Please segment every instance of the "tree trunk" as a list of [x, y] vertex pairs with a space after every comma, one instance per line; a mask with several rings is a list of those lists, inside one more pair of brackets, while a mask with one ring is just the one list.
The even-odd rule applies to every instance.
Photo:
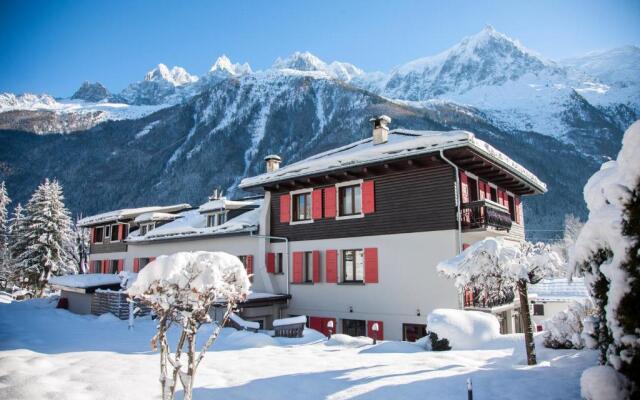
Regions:
[[537, 363], [536, 358], [535, 344], [534, 342], [532, 325], [529, 310], [527, 287], [527, 282], [523, 280], [519, 280], [517, 284], [518, 294], [519, 292], [520, 310], [520, 314], [521, 322], [524, 332], [525, 343], [527, 356], [527, 365], [534, 365]]
[[195, 339], [195, 333], [190, 333], [187, 340], [188, 342], [188, 359], [187, 378], [186, 382], [183, 382], [184, 392], [184, 400], [192, 400], [193, 396], [192, 392], [195, 375], [195, 369], [196, 365], [195, 362], [196, 358]]

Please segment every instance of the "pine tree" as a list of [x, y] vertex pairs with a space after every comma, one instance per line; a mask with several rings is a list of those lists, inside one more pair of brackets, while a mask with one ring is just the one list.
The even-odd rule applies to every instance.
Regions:
[[7, 266], [8, 260], [8, 253], [7, 249], [8, 243], [8, 206], [11, 201], [7, 193], [4, 180], [3, 182], [0, 182], [0, 270], [4, 270]]
[[27, 204], [23, 236], [20, 246], [24, 248], [16, 257], [19, 274], [28, 285], [35, 288], [41, 296], [51, 274], [59, 275], [76, 272], [72, 258], [69, 253], [70, 222], [69, 211], [64, 207], [62, 189], [58, 182], [46, 180], [36, 190]]
[[7, 283], [11, 283], [20, 286], [20, 278], [17, 272], [18, 268], [16, 260], [17, 255], [21, 254], [26, 248], [23, 234], [25, 221], [24, 212], [22, 205], [18, 203], [13, 212], [13, 215], [8, 224], [8, 235], [7, 258], [7, 262], [4, 264], [2, 273]]
[[79, 218], [72, 223], [71, 228], [71, 232], [68, 245], [70, 257], [72, 258], [76, 267], [76, 273], [88, 273], [87, 268], [87, 262], [89, 246], [89, 230], [78, 225]]

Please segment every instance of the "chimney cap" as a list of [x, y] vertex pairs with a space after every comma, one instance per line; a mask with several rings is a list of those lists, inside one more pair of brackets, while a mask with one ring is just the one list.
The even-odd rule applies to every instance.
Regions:
[[381, 116], [374, 117], [370, 119], [370, 122], [383, 121], [384, 121], [388, 124], [391, 123], [391, 119], [389, 116], [385, 115], [379, 115]]
[[282, 161], [281, 157], [275, 154], [269, 154], [271, 155], [267, 155], [264, 159], [264, 161], [276, 160], [277, 161]]

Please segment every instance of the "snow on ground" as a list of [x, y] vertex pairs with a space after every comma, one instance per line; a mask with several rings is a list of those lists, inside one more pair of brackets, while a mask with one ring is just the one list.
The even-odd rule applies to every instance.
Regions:
[[[538, 347], [539, 366], [526, 367], [523, 340], [505, 341], [504, 347], [491, 350], [424, 352], [415, 344], [384, 341], [373, 347], [367, 338], [350, 338], [336, 334], [329, 343], [317, 332], [307, 329], [303, 339], [284, 339], [226, 328], [203, 362], [196, 378], [195, 398], [242, 399], [365, 399], [466, 398], [466, 378], [473, 379], [474, 399], [580, 399], [579, 379], [583, 369], [597, 364], [597, 355], [594, 351], [552, 350]], [[134, 331], [127, 330], [127, 322], [108, 317], [80, 316], [55, 308], [55, 301], [37, 300], [0, 304], [0, 399], [159, 399], [158, 355], [149, 349], [149, 340], [154, 333], [155, 323], [148, 319], [137, 320]], [[175, 344], [175, 330], [170, 336]]]

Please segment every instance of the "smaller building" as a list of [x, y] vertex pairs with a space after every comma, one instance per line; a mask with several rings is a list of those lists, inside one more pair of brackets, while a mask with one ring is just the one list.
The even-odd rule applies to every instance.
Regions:
[[582, 302], [589, 298], [589, 294], [583, 278], [573, 278], [570, 282], [568, 278], [559, 278], [545, 279], [538, 283], [529, 287], [529, 299], [532, 305], [532, 319], [538, 331], [542, 330], [542, 322], [551, 318], [559, 312], [568, 309], [570, 303], [574, 301]]
[[49, 279], [49, 284], [52, 288], [61, 292], [60, 299], [66, 299], [68, 311], [78, 314], [101, 314], [93, 307], [94, 299], [94, 295], [97, 290], [119, 290], [121, 287], [121, 280], [119, 276], [115, 274], [97, 274], [86, 274], [74, 275], [54, 276]]

